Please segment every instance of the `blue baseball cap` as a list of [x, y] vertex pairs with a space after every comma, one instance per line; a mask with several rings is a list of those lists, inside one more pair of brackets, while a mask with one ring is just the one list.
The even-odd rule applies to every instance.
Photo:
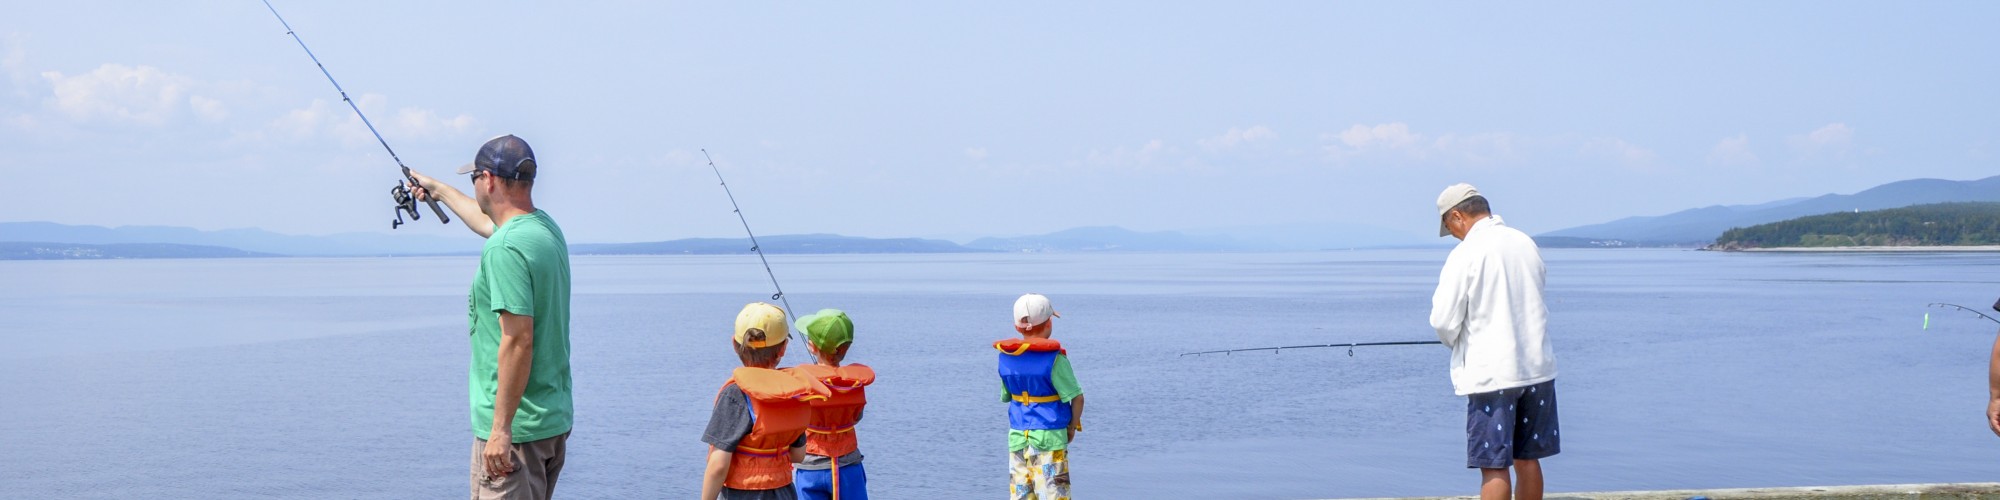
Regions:
[[516, 136], [509, 134], [491, 139], [482, 146], [475, 157], [474, 162], [464, 165], [457, 170], [457, 174], [469, 174], [475, 171], [484, 171], [499, 178], [526, 181], [535, 179], [537, 167], [533, 152], [528, 143]]

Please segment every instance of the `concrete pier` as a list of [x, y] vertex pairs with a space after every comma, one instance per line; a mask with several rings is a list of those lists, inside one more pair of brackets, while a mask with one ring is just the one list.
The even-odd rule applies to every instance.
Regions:
[[[1561, 493], [1547, 494], [1545, 500], [1684, 500], [1700, 497], [1718, 500], [1745, 499], [1770, 500], [1817, 499], [1843, 499], [1972, 500], [2000, 500], [2000, 483], [1943, 483], [1933, 484], [1876, 485], [1683, 490]], [[1454, 497], [1413, 497], [1398, 500], [1477, 500], [1477, 496]]]

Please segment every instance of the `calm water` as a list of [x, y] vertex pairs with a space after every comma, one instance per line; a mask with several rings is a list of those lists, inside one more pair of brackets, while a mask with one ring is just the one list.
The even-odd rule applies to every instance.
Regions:
[[[1065, 315], [1057, 327], [1090, 397], [1086, 430], [1073, 446], [1075, 490], [1082, 498], [1283, 498], [1472, 493], [1478, 475], [1463, 468], [1463, 400], [1450, 394], [1446, 350], [1432, 346], [1178, 357], [1184, 351], [1318, 342], [1428, 339], [1428, 299], [1444, 250], [1237, 255], [774, 256], [773, 262], [798, 308], [843, 307], [856, 319], [859, 339], [851, 357], [881, 372], [861, 433], [875, 495], [885, 498], [996, 498], [1004, 492], [1004, 418], [988, 342], [1007, 335], [1012, 297], [1029, 290], [1049, 294]], [[0, 262], [0, 430], [0, 491], [23, 498], [207, 498], [222, 497], [455, 498], [466, 490], [470, 444], [464, 304], [472, 258]], [[1549, 297], [1562, 394], [1565, 453], [1545, 461], [1551, 491], [1981, 481], [2000, 475], [2000, 442], [1982, 424], [1987, 359], [1996, 325], [1967, 314], [1933, 309], [1931, 331], [1920, 330], [1926, 302], [1988, 305], [2000, 292], [2000, 255], [1753, 255], [1641, 250], [1549, 250]], [[714, 390], [734, 364], [725, 335], [738, 306], [767, 296], [765, 279], [752, 257], [578, 257], [573, 332], [577, 424], [559, 491], [572, 498], [690, 497], [699, 486], [700, 434]]]

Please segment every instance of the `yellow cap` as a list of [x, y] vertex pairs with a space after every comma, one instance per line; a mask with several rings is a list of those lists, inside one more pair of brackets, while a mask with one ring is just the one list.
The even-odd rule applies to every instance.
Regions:
[[[736, 343], [752, 348], [763, 348], [784, 343], [789, 336], [785, 312], [777, 306], [761, 302], [755, 302], [745, 306], [735, 320], [735, 326], [732, 336]], [[763, 341], [748, 341], [746, 334], [754, 328], [764, 333]]]

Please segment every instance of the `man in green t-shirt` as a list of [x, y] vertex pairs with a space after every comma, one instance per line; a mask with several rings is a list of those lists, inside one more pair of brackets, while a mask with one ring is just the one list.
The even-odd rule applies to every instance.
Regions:
[[507, 135], [490, 140], [479, 151], [474, 162], [459, 169], [460, 174], [471, 174], [476, 196], [469, 197], [447, 184], [415, 172], [412, 190], [421, 199], [436, 199], [447, 204], [468, 228], [486, 238], [469, 297], [471, 364], [468, 377], [474, 440], [471, 468], [471, 498], [549, 499], [564, 463], [565, 447], [573, 419], [569, 354], [570, 268], [565, 238], [553, 219], [533, 205], [531, 193], [537, 170], [532, 150], [521, 138]]

